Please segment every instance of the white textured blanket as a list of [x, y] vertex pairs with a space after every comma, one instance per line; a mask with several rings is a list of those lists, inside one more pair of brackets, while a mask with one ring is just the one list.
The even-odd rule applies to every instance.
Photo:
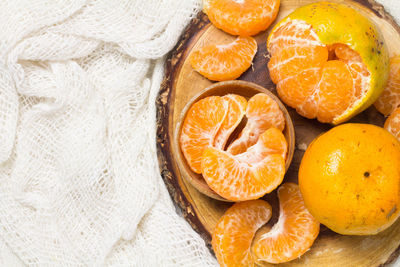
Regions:
[[[34, 265], [95, 266], [108, 265], [123, 266], [216, 266], [216, 262], [205, 246], [203, 241], [175, 211], [159, 173], [155, 148], [155, 100], [163, 74], [164, 55], [173, 47], [186, 24], [200, 8], [200, 0], [0, 0], [0, 266]], [[397, 0], [382, 0], [389, 10], [400, 19], [400, 6]]]
[[163, 266], [206, 266], [215, 264], [203, 241], [175, 211], [158, 171], [155, 147], [155, 100], [163, 74], [163, 57], [175, 44], [182, 30], [200, 7], [200, 2], [195, 0], [100, 0], [96, 1], [76, 0], [1, 0], [0, 5], [0, 232], [1, 243], [0, 266], [11, 266], [19, 262], [15, 255], [26, 264], [38, 265], [95, 266], [104, 265]]

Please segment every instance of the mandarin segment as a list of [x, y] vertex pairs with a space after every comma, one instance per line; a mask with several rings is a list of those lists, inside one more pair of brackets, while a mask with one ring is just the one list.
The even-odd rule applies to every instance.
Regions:
[[212, 45], [206, 46], [192, 52], [189, 57], [189, 60], [194, 70], [195, 70], [207, 78], [214, 81], [223, 81], [236, 79], [250, 67], [253, 59], [257, 51], [257, 43], [253, 37], [239, 37], [234, 41], [227, 44]]
[[353, 90], [354, 90], [351, 72], [344, 62], [337, 60], [327, 61], [323, 68], [321, 77], [318, 88], [314, 95], [318, 107], [316, 116], [320, 122], [331, 122], [337, 114], [342, 114], [348, 107], [351, 102], [353, 95]]
[[387, 130], [391, 133], [400, 141], [400, 107], [396, 109], [395, 109], [385, 122], [384, 127]]
[[353, 50], [347, 45], [343, 44], [335, 44], [334, 49], [334, 56], [338, 59], [346, 64], [352, 76], [353, 82], [353, 88], [354, 90], [352, 102], [356, 101], [361, 97], [365, 90], [368, 86], [370, 75], [368, 70], [366, 66], [363, 62], [359, 54]]
[[222, 124], [215, 138], [214, 143], [214, 147], [219, 149], [224, 150], [226, 144], [231, 134], [242, 120], [245, 113], [247, 104], [247, 100], [243, 97], [235, 94], [229, 94], [222, 97], [222, 99], [228, 102], [228, 111]]
[[217, 224], [212, 236], [212, 246], [219, 263], [222, 266], [244, 266], [242, 267], [254, 266], [254, 260], [250, 250], [251, 244], [256, 231], [262, 226], [268, 222], [271, 217], [272, 212], [272, 208], [266, 201], [260, 200], [250, 200], [252, 201], [240, 202], [235, 204], [226, 211]]
[[[286, 155], [287, 145], [282, 133], [276, 129], [271, 129], [263, 133], [255, 145], [249, 148], [247, 152], [235, 156], [227, 152], [217, 149], [213, 147], [209, 147], [204, 150], [202, 162], [202, 173], [205, 180], [211, 189], [221, 196], [229, 200], [236, 201], [240, 201], [256, 199], [272, 191], [282, 182], [285, 171], [285, 161], [282, 155]], [[285, 143], [275, 144], [265, 139], [278, 140]], [[278, 135], [278, 137], [273, 137], [273, 135]]]
[[365, 109], [374, 102], [382, 91], [388, 77], [388, 53], [382, 36], [373, 23], [353, 9], [343, 4], [324, 2], [318, 2], [298, 8], [275, 26], [268, 38], [267, 47], [270, 54], [270, 60], [268, 64], [271, 79], [277, 86], [277, 92], [284, 102], [297, 110], [300, 115], [309, 118], [316, 118], [322, 122], [337, 124], [345, 121]]
[[232, 35], [251, 36], [267, 29], [275, 19], [278, 13], [280, 2], [280, 0], [203, 0], [203, 9], [214, 26]]
[[266, 94], [262, 93], [259, 93], [250, 98], [246, 111], [246, 116], [255, 123], [258, 124], [259, 131], [264, 132], [269, 128], [273, 126], [277, 128], [281, 131], [283, 131], [285, 124], [285, 120], [282, 111], [276, 101], [272, 98]]
[[299, 257], [309, 250], [319, 233], [320, 225], [318, 221], [310, 214], [306, 208], [301, 194], [298, 185], [291, 183], [285, 183], [278, 188], [278, 196], [280, 204], [280, 215], [277, 223], [268, 232], [257, 235], [253, 241], [252, 250], [256, 259], [256, 263], [261, 263], [265, 262], [277, 264], [290, 261]]
[[[277, 91], [282, 101], [292, 107], [297, 107], [297, 111], [304, 109], [303, 104], [308, 102], [312, 102], [312, 98], [310, 96], [314, 94], [315, 86], [321, 78], [322, 69], [316, 68], [311, 68], [309, 69], [300, 71], [299, 73], [293, 76], [280, 81], [277, 85]], [[302, 116], [309, 118], [313, 118], [311, 114], [315, 114], [316, 111], [303, 112]], [[311, 105], [305, 105], [308, 109]]]
[[228, 108], [228, 102], [217, 96], [211, 96], [200, 100], [192, 105], [188, 111], [183, 123], [180, 138], [179, 140], [181, 149], [186, 160], [191, 169], [196, 173], [201, 173], [201, 160], [204, 149], [208, 146], [212, 146], [216, 135], [225, 118]]
[[237, 160], [228, 153], [209, 147], [203, 154], [203, 163], [202, 174], [210, 188], [218, 194], [226, 199], [233, 201], [241, 201], [255, 199], [259, 198], [273, 190], [282, 182], [285, 170], [285, 163], [283, 159], [280, 155], [270, 155], [266, 157], [261, 161], [255, 164], [251, 164], [243, 163]]
[[275, 127], [282, 131], [285, 126], [285, 121], [283, 113], [276, 101], [266, 94], [262, 93], [259, 93], [250, 98], [247, 105], [246, 113], [247, 121], [246, 125], [240, 134], [238, 139], [237, 139], [228, 147], [227, 151], [234, 155], [242, 153], [246, 151], [248, 147], [254, 145], [257, 141], [260, 135], [270, 128]]
[[282, 24], [279, 28], [275, 29], [274, 37], [272, 38], [270, 37], [267, 44], [268, 51], [273, 54], [280, 50], [283, 47], [289, 48], [292, 47], [325, 47], [321, 43], [318, 36], [312, 28], [312, 26], [301, 20], [293, 20], [288, 23]]
[[383, 115], [388, 116], [397, 108], [400, 107], [400, 56], [396, 56], [391, 58], [390, 63], [390, 71], [389, 76], [388, 83], [382, 94], [374, 104], [378, 111], [382, 113]]
[[289, 79], [302, 71], [323, 67], [328, 58], [328, 48], [321, 46], [313, 46], [309, 47], [289, 47], [286, 49], [281, 49], [274, 53], [270, 60], [268, 64], [271, 80], [276, 84], [286, 79]]
[[285, 161], [287, 157], [288, 145], [286, 139], [282, 132], [278, 129], [274, 127], [271, 127], [260, 136], [258, 142], [254, 145], [250, 147], [247, 151], [241, 154], [235, 155], [238, 160], [243, 161], [254, 163], [260, 161], [267, 156], [273, 154], [281, 155]]

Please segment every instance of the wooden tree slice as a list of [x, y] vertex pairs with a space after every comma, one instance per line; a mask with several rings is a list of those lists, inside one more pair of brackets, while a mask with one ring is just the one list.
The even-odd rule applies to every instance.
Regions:
[[[172, 198], [190, 224], [204, 239], [207, 245], [211, 248], [210, 244], [211, 234], [219, 218], [232, 203], [223, 202], [205, 196], [192, 187], [181, 175], [173, 156], [175, 152], [172, 144], [174, 131], [182, 110], [187, 102], [196, 94], [212, 83], [192, 69], [187, 59], [192, 50], [207, 44], [228, 42], [236, 38], [215, 28], [209, 21], [204, 13], [200, 12], [187, 28], [173, 51], [169, 54], [166, 66], [166, 72], [157, 101], [157, 148], [161, 174]], [[313, 246], [303, 257], [286, 264], [292, 266], [302, 265], [313, 266], [384, 266], [394, 261], [400, 255], [400, 219], [393, 226], [378, 235], [368, 236], [345, 236], [337, 234], [322, 226], [320, 234]], [[371, 0], [329, 0], [334, 2], [347, 3], [374, 21], [384, 35], [390, 55], [393, 56], [400, 45], [400, 28], [382, 6]], [[297, 174], [300, 162], [307, 145], [317, 136], [331, 128], [329, 124], [322, 124], [315, 120], [309, 120], [298, 115], [292, 108], [287, 108], [293, 120], [296, 136], [296, 148], [292, 163], [283, 181], [292, 181], [297, 182]], [[267, 69], [268, 53], [266, 49], [267, 31], [255, 36], [258, 43], [258, 51], [254, 59], [252, 68], [245, 72], [239, 79], [254, 82], [276, 93]], [[353, 122], [371, 123], [382, 126], [385, 118], [377, 112], [375, 108], [371, 107], [350, 121]], [[276, 23], [300, 6], [318, 1], [310, 0], [281, 0], [280, 11]], [[274, 214], [269, 224], [273, 225], [277, 220], [278, 212], [278, 202], [275, 192], [263, 197], [273, 206]]]

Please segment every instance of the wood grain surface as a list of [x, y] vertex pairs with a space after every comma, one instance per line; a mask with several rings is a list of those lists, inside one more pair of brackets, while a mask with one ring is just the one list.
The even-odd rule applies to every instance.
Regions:
[[[196, 18], [191, 21], [175, 48], [168, 56], [165, 75], [157, 101], [157, 148], [160, 170], [162, 176], [171, 196], [177, 207], [189, 223], [203, 238], [210, 249], [211, 234], [218, 220], [227, 208], [233, 204], [216, 200], [203, 195], [194, 188], [182, 177], [174, 156], [176, 152], [172, 144], [174, 132], [182, 111], [187, 102], [194, 96], [212, 83], [192, 69], [187, 59], [191, 51], [207, 44], [228, 42], [236, 38], [217, 29], [210, 23], [205, 14], [200, 12]], [[283, 265], [294, 266], [306, 265], [311, 266], [383, 266], [392, 262], [400, 255], [400, 219], [393, 226], [378, 235], [368, 236], [345, 236], [337, 234], [323, 226], [319, 236], [311, 249], [299, 259]], [[394, 55], [400, 46], [400, 28], [382, 6], [370, 0], [330, 0], [334, 2], [345, 3], [355, 8], [372, 20], [383, 33], [390, 55]], [[296, 135], [296, 147], [292, 163], [285, 176], [285, 181], [292, 181], [297, 182], [297, 174], [300, 162], [306, 147], [315, 137], [331, 128], [333, 126], [304, 118], [288, 107], [289, 113], [293, 121]], [[265, 46], [268, 31], [255, 36], [258, 43], [258, 51], [254, 59], [252, 67], [238, 79], [254, 82], [270, 90], [276, 94], [275, 87], [270, 78], [267, 68], [267, 64], [269, 56]], [[372, 107], [350, 120], [350, 122], [370, 123], [382, 126], [385, 118]], [[310, 0], [281, 0], [280, 11], [276, 23], [298, 7], [316, 1]], [[272, 206], [274, 211], [273, 216], [269, 224], [273, 225], [277, 220], [278, 214], [278, 202], [275, 192], [264, 197]]]

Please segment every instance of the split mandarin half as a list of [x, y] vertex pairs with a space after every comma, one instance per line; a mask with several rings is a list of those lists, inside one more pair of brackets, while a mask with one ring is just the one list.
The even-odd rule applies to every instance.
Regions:
[[229, 102], [218, 96], [211, 96], [200, 100], [193, 104], [188, 111], [184, 120], [179, 140], [181, 149], [186, 160], [191, 169], [196, 173], [201, 173], [201, 165], [202, 155], [205, 148], [213, 145], [215, 137], [228, 112]]
[[228, 209], [218, 222], [212, 236], [212, 246], [219, 263], [222, 266], [244, 266], [242, 267], [254, 266], [254, 259], [251, 253], [250, 248], [256, 231], [270, 220], [272, 212], [272, 208], [266, 201], [260, 200], [250, 200], [252, 201], [238, 202]]
[[247, 100], [243, 97], [235, 94], [228, 94], [224, 96], [211, 96], [200, 100], [192, 105], [188, 111], [183, 124], [180, 137], [180, 143], [181, 149], [189, 165], [194, 172], [201, 173], [201, 159], [203, 151], [207, 146], [215, 146], [216, 148], [223, 149], [231, 134], [242, 120], [244, 115], [247, 104]]
[[257, 51], [257, 43], [253, 37], [239, 37], [234, 41], [227, 44], [222, 44], [205, 46], [192, 52], [189, 56], [189, 60], [194, 70], [195, 70], [208, 79], [215, 81], [220, 81], [233, 80], [239, 77], [243, 73], [252, 65], [252, 61]]
[[319, 222], [312, 216], [306, 208], [298, 185], [291, 183], [285, 183], [278, 188], [278, 196], [280, 204], [280, 213], [278, 221], [268, 232], [257, 235], [253, 242], [252, 251], [257, 263], [267, 262], [276, 264], [290, 261], [299, 257], [309, 250], [312, 245], [319, 234], [320, 226]]
[[400, 141], [400, 107], [396, 109], [395, 109], [387, 119], [385, 122], [384, 127], [387, 130], [392, 134]]
[[374, 104], [378, 111], [382, 113], [383, 115], [388, 116], [397, 108], [400, 107], [400, 56], [396, 56], [391, 58], [390, 63], [390, 71], [389, 76], [388, 83], [383, 92], [376, 102]]
[[277, 91], [281, 99], [290, 106], [296, 109], [299, 114], [310, 119], [315, 118], [322, 122], [337, 124], [344, 122], [369, 107], [379, 96], [386, 84], [388, 76], [389, 58], [383, 37], [372, 22], [355, 10], [343, 4], [324, 2], [318, 2], [298, 8], [275, 26], [268, 38], [267, 47], [271, 56], [268, 67], [272, 81], [277, 85]]
[[356, 124], [348, 123], [333, 128], [315, 139], [308, 147], [301, 162], [299, 170], [299, 185], [307, 208], [318, 221], [337, 233], [347, 235], [368, 235], [375, 234], [389, 227], [398, 218], [400, 209], [400, 142], [383, 128], [368, 124]]
[[[282, 181], [285, 173], [285, 159], [282, 155], [286, 156], [287, 146], [286, 140], [282, 133], [277, 129], [271, 128], [261, 135], [257, 143], [248, 149], [245, 153], [234, 155], [219, 149], [212, 147], [207, 147], [204, 151], [202, 158], [201, 169], [202, 174], [209, 187], [219, 195], [226, 199], [233, 201], [241, 201], [255, 199], [259, 198], [275, 189]], [[270, 140], [282, 140], [279, 144], [270, 142]]]
[[279, 10], [280, 0], [203, 0], [203, 9], [214, 26], [232, 35], [251, 36], [267, 29], [275, 19]]
[[216, 148], [224, 150], [226, 144], [230, 136], [242, 120], [245, 113], [247, 104], [247, 100], [242, 96], [234, 94], [229, 94], [222, 97], [223, 99], [228, 102], [228, 111], [226, 116], [224, 120], [219, 129], [214, 141], [214, 145]]
[[232, 142], [229, 146], [227, 150], [230, 153], [234, 155], [242, 153], [246, 151], [248, 147], [254, 145], [257, 141], [260, 135], [268, 129], [272, 127], [276, 127], [281, 131], [283, 131], [285, 126], [285, 119], [282, 111], [276, 101], [269, 96], [263, 93], [259, 93], [250, 98], [247, 105], [246, 113], [247, 121], [246, 125], [239, 135], [239, 138]]

